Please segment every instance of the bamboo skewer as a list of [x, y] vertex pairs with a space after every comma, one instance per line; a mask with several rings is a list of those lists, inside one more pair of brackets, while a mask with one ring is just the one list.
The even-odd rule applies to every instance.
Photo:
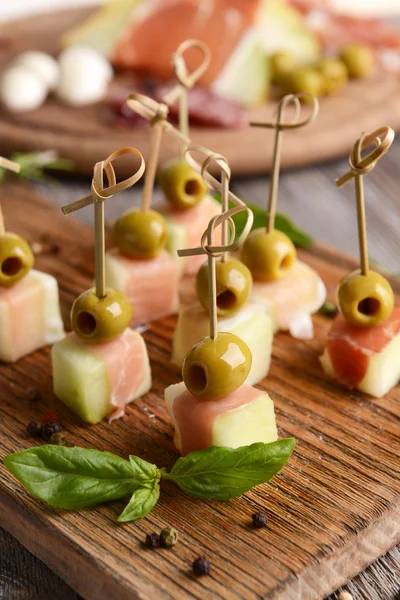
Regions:
[[[18, 174], [21, 170], [21, 166], [17, 163], [3, 157], [0, 157], [0, 167]], [[0, 236], [3, 236], [6, 232], [4, 221], [4, 217], [0, 203]]]
[[[140, 179], [143, 174], [145, 169], [145, 165], [143, 157], [139, 151], [135, 148], [125, 147], [114, 152], [106, 159], [95, 164], [91, 188], [91, 194], [62, 208], [62, 212], [67, 215], [91, 204], [94, 205], [95, 252], [95, 283], [96, 295], [99, 299], [104, 298], [106, 294], [105, 275], [105, 238], [104, 215], [104, 201], [116, 194], [131, 187]], [[121, 182], [117, 183], [114, 169], [112, 165], [112, 161], [125, 154], [134, 154], [140, 158], [140, 164], [136, 171], [132, 176]], [[106, 174], [107, 182], [107, 186], [105, 189], [103, 179]]]
[[[189, 121], [188, 98], [188, 90], [191, 89], [207, 69], [210, 63], [210, 53], [208, 47], [201, 40], [189, 39], [179, 45], [177, 49], [172, 56], [172, 61], [174, 73], [178, 83], [164, 98], [164, 102], [169, 105], [174, 104], [178, 99], [179, 103], [179, 127], [180, 131], [185, 138], [189, 138]], [[184, 55], [190, 49], [195, 49], [200, 51], [202, 60], [198, 67], [190, 73], [185, 62]], [[181, 152], [183, 156], [187, 143], [183, 143]]]
[[[289, 129], [296, 129], [304, 126], [312, 122], [316, 117], [319, 111], [319, 104], [316, 98], [307, 94], [302, 94], [294, 95], [290, 94], [283, 97], [279, 103], [276, 121], [272, 122], [250, 122], [250, 126], [274, 129], [275, 131], [274, 149], [272, 163], [271, 181], [269, 191], [267, 214], [267, 231], [270, 232], [274, 229], [277, 204], [278, 190], [283, 140], [283, 131]], [[302, 121], [298, 121], [301, 111], [301, 104], [300, 102], [303, 97], [311, 98], [313, 103], [313, 109], [310, 115]], [[295, 107], [295, 113], [292, 122], [284, 122], [285, 111], [291, 104]]]
[[[350, 170], [335, 182], [339, 188], [349, 182], [354, 176], [355, 184], [359, 245], [360, 259], [360, 267], [362, 275], [367, 275], [369, 271], [369, 266], [366, 223], [365, 202], [364, 192], [363, 175], [370, 172], [375, 166], [377, 162], [383, 155], [387, 153], [394, 139], [394, 132], [389, 126], [384, 126], [369, 134], [362, 134], [355, 144], [349, 157], [349, 162]], [[373, 143], [375, 144], [375, 148], [366, 156], [362, 159], [362, 150]]]

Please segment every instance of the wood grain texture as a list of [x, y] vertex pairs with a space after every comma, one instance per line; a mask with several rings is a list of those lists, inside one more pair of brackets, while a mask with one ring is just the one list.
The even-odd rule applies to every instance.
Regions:
[[[131, 129], [106, 125], [101, 117], [104, 106], [75, 108], [62, 105], [51, 97], [42, 108], [32, 113], [17, 115], [0, 112], [0, 153], [25, 150], [41, 150], [52, 148], [59, 151], [61, 156], [75, 160], [77, 173], [91, 174], [93, 165], [118, 147], [135, 144], [147, 158], [149, 147], [148, 127]], [[340, 95], [323, 99], [319, 116], [316, 122], [306, 128], [286, 134], [285, 150], [282, 163], [284, 168], [311, 164], [345, 155], [362, 131], [371, 131], [387, 121], [395, 129], [400, 129], [400, 82], [397, 76], [381, 73], [371, 80], [351, 82]], [[195, 128], [191, 130], [193, 142], [209, 147], [227, 157], [234, 174], [263, 172], [271, 167], [273, 131], [249, 127], [244, 129], [226, 130]], [[16, 53], [28, 49], [41, 49], [56, 55], [60, 49], [60, 36], [74, 24], [80, 21], [91, 12], [86, 9], [81, 9], [42, 15], [0, 25], [0, 71]], [[270, 102], [250, 112], [250, 120], [271, 120], [277, 104]], [[165, 136], [160, 156], [161, 163], [177, 151], [177, 144]], [[130, 175], [128, 161], [122, 175]]]
[[[398, 387], [384, 399], [373, 401], [361, 394], [345, 392], [326, 380], [317, 362], [330, 321], [319, 317], [315, 319], [316, 337], [307, 343], [294, 340], [283, 334], [276, 336], [270, 377], [260, 386], [268, 390], [275, 402], [280, 436], [295, 436], [299, 442], [289, 465], [269, 484], [256, 489], [241, 498], [225, 504], [198, 501], [185, 496], [175, 488], [165, 484], [160, 503], [152, 514], [135, 524], [119, 527], [114, 522], [124, 503], [120, 502], [74, 514], [50, 508], [29, 496], [1, 466], [0, 477], [0, 523], [85, 598], [135, 598], [190, 599], [207, 597], [226, 600], [323, 598], [400, 540], [399, 424], [400, 415]], [[0, 456], [33, 444], [25, 432], [26, 423], [33, 418], [38, 419], [47, 407], [57, 410], [69, 440], [76, 444], [112, 451], [124, 456], [132, 452], [161, 466], [171, 467], [176, 458], [170, 423], [161, 397], [164, 387], [179, 380], [179, 372], [168, 363], [175, 317], [152, 323], [145, 335], [153, 368], [153, 391], [128, 408], [126, 418], [111, 425], [85, 426], [52, 396], [49, 349], [44, 349], [12, 366], [0, 366]], [[50, 233], [62, 247], [59, 255], [45, 254], [38, 257], [38, 267], [55, 275], [59, 280], [63, 314], [66, 320], [73, 297], [89, 285], [93, 269], [92, 235], [85, 227], [70, 219], [66, 220], [28, 186], [6, 186], [1, 190], [7, 226], [26, 236], [30, 242], [37, 241], [42, 233]], [[321, 273], [331, 294], [339, 277], [354, 265], [349, 258], [318, 245], [302, 256]], [[159, 529], [169, 523], [181, 531], [181, 541], [173, 551], [148, 552], [140, 546], [146, 532]], [[190, 574], [190, 563], [199, 554], [207, 554], [214, 565], [211, 576], [196, 581]], [[249, 529], [250, 515], [257, 509], [266, 509], [271, 519], [265, 532]], [[27, 392], [32, 385], [41, 390], [41, 398], [32, 403]], [[29, 220], [26, 214], [29, 199]]]

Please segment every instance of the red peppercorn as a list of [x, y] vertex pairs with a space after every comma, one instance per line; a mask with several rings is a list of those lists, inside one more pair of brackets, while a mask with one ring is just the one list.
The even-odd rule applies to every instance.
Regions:
[[58, 416], [56, 412], [52, 410], [45, 410], [43, 414], [43, 420], [46, 422], [58, 422]]
[[210, 572], [211, 564], [210, 566], [210, 561], [205, 557], [204, 556], [200, 556], [193, 562], [192, 566], [193, 572], [197, 575], [208, 575]]
[[37, 437], [41, 437], [42, 433], [42, 427], [41, 423], [34, 421], [32, 421], [28, 423], [27, 427], [27, 431], [30, 436], [37, 438]]
[[266, 527], [268, 520], [267, 516], [265, 513], [261, 512], [257, 512], [252, 515], [253, 526], [256, 528], [261, 528]]
[[156, 533], [151, 533], [146, 535], [146, 539], [145, 544], [147, 548], [154, 549], [158, 548], [160, 545], [160, 536]]

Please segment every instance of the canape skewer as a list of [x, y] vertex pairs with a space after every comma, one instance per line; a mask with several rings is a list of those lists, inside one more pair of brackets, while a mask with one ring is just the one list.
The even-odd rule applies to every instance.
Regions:
[[[368, 173], [373, 169], [380, 158], [387, 153], [391, 146], [394, 139], [394, 131], [388, 126], [383, 126], [369, 134], [362, 134], [355, 144], [349, 157], [349, 162], [350, 170], [336, 181], [336, 185], [340, 188], [348, 182], [354, 177], [355, 181], [359, 245], [361, 274], [368, 275], [369, 268], [365, 207], [363, 175]], [[375, 148], [366, 156], [362, 159], [362, 150], [371, 144], [375, 144]]]
[[[318, 99], [308, 94], [302, 94], [294, 95], [290, 94], [283, 97], [278, 105], [276, 120], [271, 122], [250, 122], [250, 126], [274, 129], [275, 131], [274, 151], [273, 155], [271, 180], [269, 192], [267, 219], [267, 231], [271, 232], [274, 228], [277, 203], [278, 188], [280, 171], [283, 137], [283, 131], [290, 129], [296, 129], [304, 126], [312, 122], [318, 114], [319, 110]], [[312, 111], [309, 116], [302, 120], [299, 120], [301, 109], [301, 98], [307, 98], [312, 100], [313, 106]], [[295, 113], [291, 122], [285, 122], [284, 118], [286, 110], [292, 104], [295, 109]]]
[[[133, 186], [142, 176], [145, 169], [145, 165], [143, 157], [139, 151], [135, 148], [126, 147], [118, 150], [109, 155], [105, 160], [97, 163], [94, 168], [94, 172], [91, 189], [91, 194], [62, 208], [63, 213], [67, 215], [93, 203], [94, 207], [95, 227], [95, 270], [96, 296], [99, 298], [105, 298], [105, 269], [104, 265], [105, 253], [104, 210], [104, 201], [116, 194]], [[122, 182], [116, 183], [116, 178], [114, 169], [112, 165], [112, 161], [125, 154], [134, 154], [140, 158], [140, 164], [134, 174]], [[103, 181], [104, 174], [106, 175], [108, 185], [105, 189]]]

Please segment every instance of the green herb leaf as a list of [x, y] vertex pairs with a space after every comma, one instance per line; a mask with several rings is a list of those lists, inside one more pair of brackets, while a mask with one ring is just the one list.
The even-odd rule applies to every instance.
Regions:
[[283, 467], [289, 458], [295, 446], [295, 441], [292, 437], [267, 444], [259, 443], [235, 449], [224, 447], [213, 447], [207, 450], [193, 452], [179, 459], [173, 467], [170, 473], [162, 473], [163, 478], [173, 480], [185, 492], [192, 496], [205, 499], [226, 501], [248, 491], [255, 486], [267, 481]]
[[[308, 247], [312, 245], [313, 241], [312, 237], [305, 232], [297, 228], [292, 221], [283, 214], [277, 213], [275, 217], [275, 228], [283, 232], [292, 240], [294, 244], [300, 247]], [[267, 220], [266, 212], [258, 206], [248, 202], [245, 203], [252, 211], [254, 215], [253, 229], [265, 227]], [[240, 212], [235, 215], [232, 218], [235, 224], [236, 238], [241, 234], [245, 226], [246, 220], [246, 215], [244, 212]], [[219, 192], [215, 192], [214, 196], [217, 201], [221, 203], [221, 196]], [[231, 202], [230, 207], [234, 205]]]
[[136, 490], [133, 494], [129, 503], [121, 514], [118, 519], [119, 522], [127, 522], [139, 519], [149, 514], [157, 503], [160, 495], [160, 490], [159, 479], [156, 479], [151, 485], [142, 487]]
[[[19, 174], [13, 174], [14, 177], [25, 178], [40, 181], [46, 179], [50, 179], [46, 175], [46, 170], [72, 171], [74, 167], [74, 161], [69, 159], [59, 158], [55, 151], [51, 150], [43, 152], [17, 153], [12, 154], [10, 158], [19, 164], [21, 168]], [[4, 181], [8, 175], [11, 175], [10, 171], [0, 167], [0, 183]]]
[[76, 447], [71, 448], [51, 445], [45, 445], [8, 455], [4, 460], [4, 464], [25, 487], [34, 495], [40, 498], [52, 506], [67, 509], [79, 509], [126, 496], [142, 485], [143, 477], [138, 478], [135, 473], [130, 462], [110, 453]]
[[160, 472], [156, 465], [150, 463], [136, 456], [130, 455], [129, 458], [131, 466], [132, 471], [134, 476], [138, 481], [145, 482], [152, 481], [160, 478]]

